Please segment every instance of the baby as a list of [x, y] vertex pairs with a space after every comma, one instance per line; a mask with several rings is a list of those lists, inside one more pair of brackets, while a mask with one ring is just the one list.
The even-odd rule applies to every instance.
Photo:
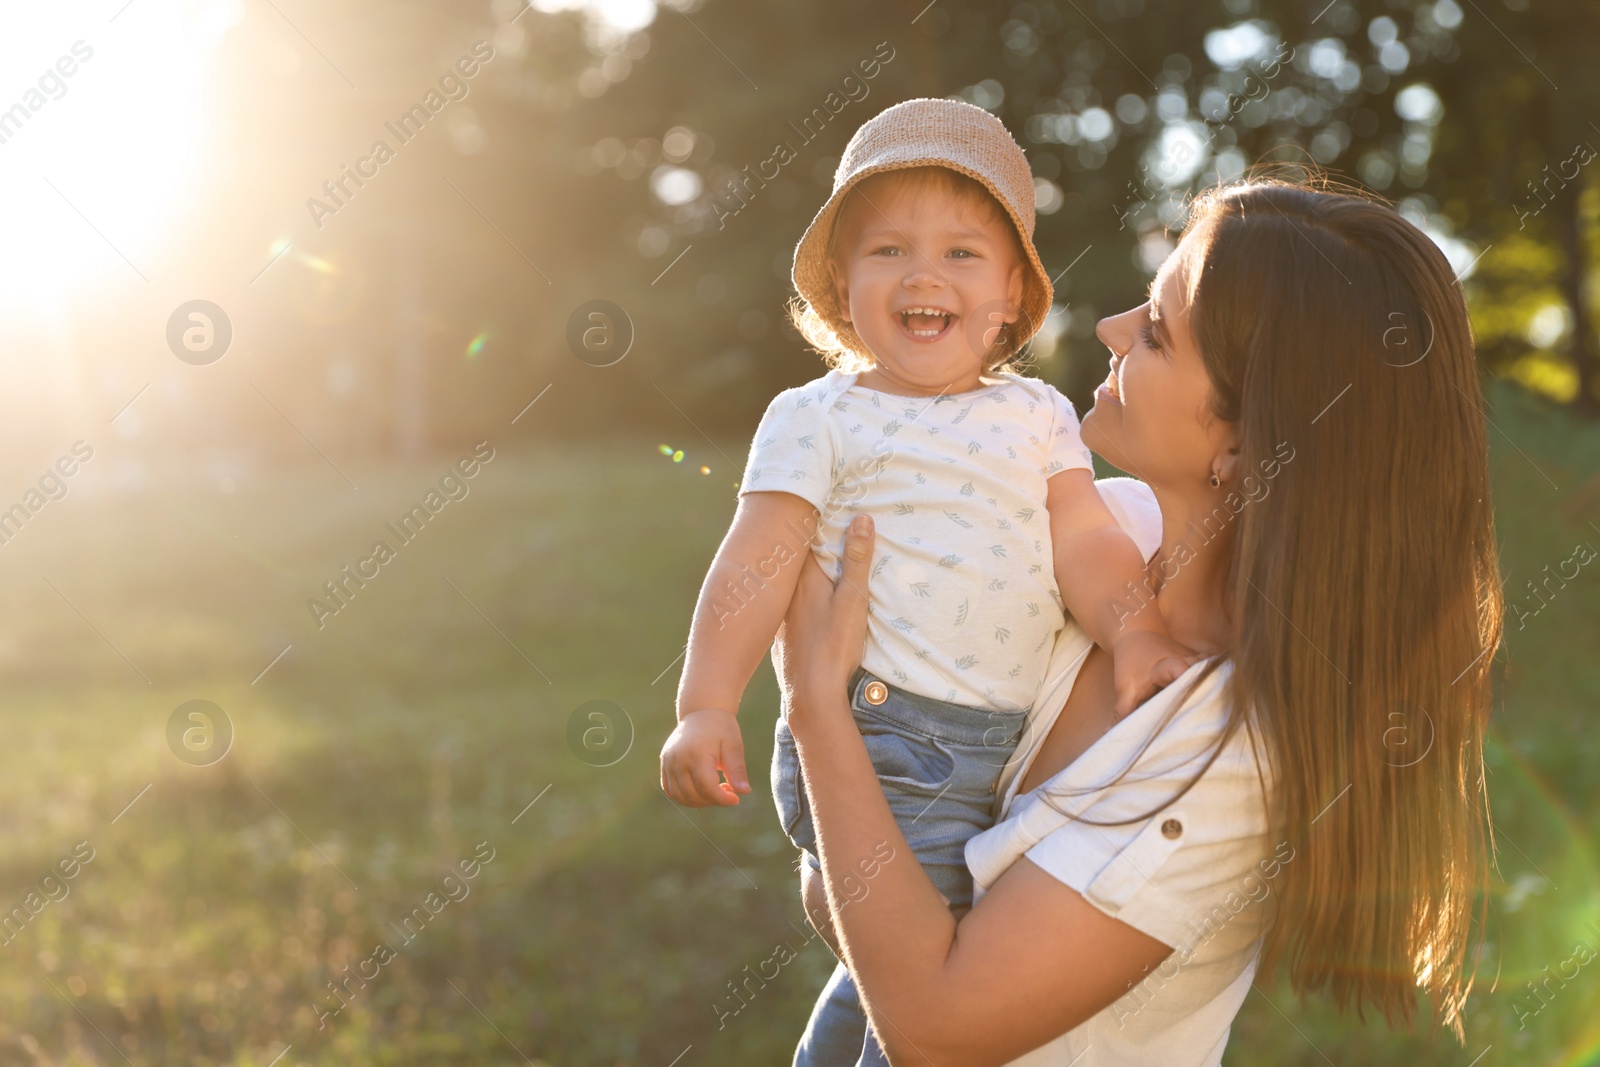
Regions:
[[[831, 196], [805, 233], [794, 254], [795, 325], [834, 365], [825, 377], [777, 395], [760, 421], [741, 486], [738, 509], [699, 595], [677, 702], [678, 725], [661, 752], [662, 785], [671, 798], [690, 806], [731, 805], [750, 790], [736, 715], [744, 689], [782, 621], [809, 551], [836, 577], [845, 528], [859, 511], [874, 517], [876, 535], [867, 644], [849, 692], [856, 719], [898, 825], [935, 886], [960, 911], [972, 901], [964, 842], [989, 826], [997, 778], [1014, 751], [1067, 611], [1113, 658], [1120, 712], [1182, 673], [1189, 650], [1169, 640], [1158, 612], [1127, 613], [1119, 599], [1144, 577], [1144, 558], [1101, 500], [1071, 403], [1047, 383], [1012, 373], [1011, 362], [1051, 309], [1052, 286], [1033, 245], [1035, 193], [1028, 161], [1000, 121], [981, 108], [951, 100], [913, 99], [881, 112], [855, 132], [838, 167]], [[784, 831], [802, 851], [808, 914], [820, 896], [820, 869], [793, 737], [779, 716], [771, 780]]]

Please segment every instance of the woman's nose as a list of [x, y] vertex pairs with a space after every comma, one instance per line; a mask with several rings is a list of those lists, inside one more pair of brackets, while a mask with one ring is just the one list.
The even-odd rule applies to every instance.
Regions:
[[1096, 323], [1095, 332], [1098, 340], [1110, 350], [1110, 359], [1114, 361], [1131, 348], [1131, 338], [1125, 336], [1124, 321], [1125, 315], [1103, 317]]

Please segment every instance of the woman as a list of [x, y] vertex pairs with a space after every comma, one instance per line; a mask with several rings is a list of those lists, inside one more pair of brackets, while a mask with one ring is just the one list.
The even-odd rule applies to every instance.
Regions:
[[[1255, 180], [1212, 191], [1197, 202], [1181, 242], [1158, 273], [1146, 304], [1098, 323], [1097, 334], [1114, 355], [1082, 434], [1092, 451], [1143, 479], [1102, 490], [1150, 557], [1148, 587], [1128, 592], [1126, 611], [1160, 610], [1172, 635], [1203, 656], [1176, 682], [1120, 720], [1114, 718], [1110, 660], [1069, 619], [1036, 709], [1033, 734], [1002, 780], [1003, 819], [966, 848], [980, 893], [971, 911], [956, 919], [916, 863], [882, 858], [910, 856], [875, 780], [845, 689], [860, 652], [870, 587], [870, 518], [852, 526], [838, 588], [808, 566], [776, 656], [818, 835], [827, 901], [845, 962], [830, 989], [853, 980], [894, 1064], [1217, 1064], [1252, 977], [1284, 965], [1297, 992], [1327, 991], [1341, 1009], [1376, 1008], [1389, 1022], [1409, 1022], [1418, 989], [1430, 996], [1434, 1020], [1461, 1034], [1471, 920], [1486, 874], [1482, 744], [1500, 612], [1480, 391], [1466, 310], [1452, 270], [1432, 241], [1388, 207], [1354, 195]], [[828, 1062], [803, 1044], [797, 1061]]]

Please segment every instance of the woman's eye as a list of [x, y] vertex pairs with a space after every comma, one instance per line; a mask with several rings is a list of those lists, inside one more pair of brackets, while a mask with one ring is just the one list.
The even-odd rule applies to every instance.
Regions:
[[1161, 347], [1154, 333], [1153, 326], [1148, 320], [1141, 326], [1141, 337], [1145, 345], [1155, 351], [1161, 351]]

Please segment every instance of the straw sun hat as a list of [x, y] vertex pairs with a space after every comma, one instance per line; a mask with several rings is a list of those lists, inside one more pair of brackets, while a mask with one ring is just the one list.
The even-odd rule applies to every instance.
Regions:
[[940, 166], [968, 176], [982, 184], [1004, 208], [1016, 229], [1025, 258], [1020, 321], [1010, 332], [1012, 353], [1040, 329], [1052, 304], [1052, 285], [1032, 241], [1035, 225], [1035, 192], [1031, 170], [1025, 155], [1000, 120], [982, 108], [960, 101], [919, 97], [891, 106], [860, 126], [849, 142], [835, 172], [832, 194], [813, 219], [796, 247], [791, 278], [798, 294], [846, 347], [859, 353], [865, 349], [851, 325], [842, 317], [828, 265], [830, 243], [836, 218], [845, 195], [864, 178], [886, 171], [923, 166]]

